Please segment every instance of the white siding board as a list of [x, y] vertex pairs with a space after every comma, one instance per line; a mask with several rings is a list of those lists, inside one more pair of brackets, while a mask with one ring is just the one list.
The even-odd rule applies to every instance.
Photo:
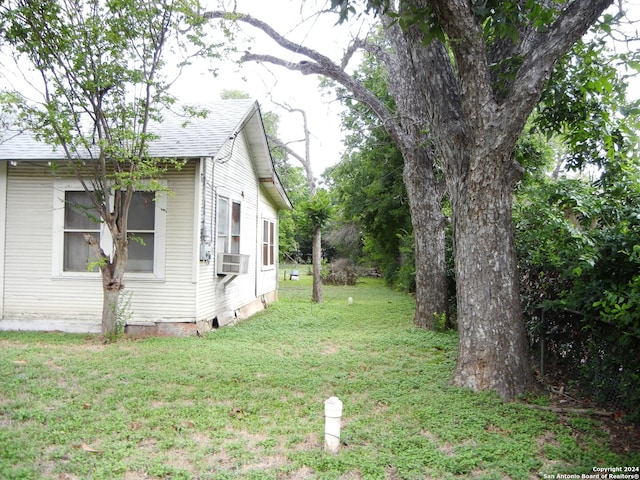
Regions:
[[[102, 308], [102, 292], [100, 275], [90, 278], [57, 278], [52, 275], [52, 266], [54, 177], [49, 172], [45, 163], [21, 163], [8, 167], [5, 262], [4, 319], [81, 319], [93, 324], [100, 319]], [[125, 275], [126, 291], [132, 291], [131, 303], [132, 321], [195, 321], [195, 287], [192, 282], [193, 248], [193, 190], [194, 162], [179, 171], [167, 174], [168, 187], [174, 194], [167, 197], [165, 276], [163, 280], [149, 280], [137, 278], [133, 275]]]
[[16, 166], [10, 165], [8, 169], [7, 202], [7, 222], [5, 258], [5, 318], [31, 318], [44, 315], [62, 318], [78, 317], [91, 318], [100, 314], [102, 297], [101, 282], [90, 280], [81, 285], [66, 279], [53, 279], [51, 274], [53, 226], [53, 176], [47, 173], [45, 164], [20, 163]]
[[4, 290], [5, 268], [5, 240], [6, 218], [6, 204], [7, 172], [7, 162], [0, 162], [0, 319], [2, 319], [4, 315]]
[[171, 194], [167, 196], [166, 225], [165, 276], [164, 281], [146, 281], [131, 276], [127, 281], [127, 289], [133, 292], [131, 303], [135, 321], [169, 322], [174, 321], [195, 321], [195, 287], [192, 281], [193, 249], [193, 222], [194, 194], [193, 189], [195, 170], [195, 162], [190, 162], [178, 172], [170, 171], [166, 177]]
[[[259, 185], [244, 132], [241, 132], [234, 141], [229, 142], [218, 157], [226, 160], [218, 161], [214, 165], [212, 186], [217, 195], [222, 195], [241, 202], [241, 228], [240, 253], [250, 255], [248, 273], [240, 275], [229, 281], [228, 277], [214, 275], [211, 282], [203, 282], [202, 288], [213, 294], [211, 301], [207, 304], [207, 308], [211, 308], [211, 315], [218, 317], [220, 324], [228, 321], [235, 311], [256, 300], [256, 268], [257, 256], [256, 249]], [[216, 247], [215, 254], [219, 251]]]
[[[203, 205], [200, 206], [200, 223], [211, 223], [212, 257], [210, 263], [200, 262], [198, 267], [197, 302], [197, 320], [210, 320], [216, 317], [221, 325], [233, 319], [236, 310], [253, 302], [263, 294], [277, 290], [277, 270], [261, 271], [262, 217], [277, 219], [277, 211], [261, 187], [251, 159], [247, 140], [243, 131], [235, 139], [227, 142], [214, 159], [205, 159], [202, 171]], [[240, 253], [250, 255], [249, 268], [248, 273], [233, 278], [216, 275], [216, 262], [218, 250], [215, 245], [216, 237], [216, 208], [218, 195], [241, 202], [241, 238]]]
[[[210, 158], [206, 158], [201, 161], [201, 172], [200, 187], [202, 192], [201, 203], [199, 207], [198, 223], [200, 227], [199, 236], [205, 235], [202, 229], [206, 229], [211, 248], [213, 247], [216, 234], [215, 225], [215, 190], [213, 187], [213, 177], [214, 161]], [[197, 279], [197, 292], [196, 296], [197, 300], [197, 310], [196, 314], [197, 320], [211, 320], [215, 315], [215, 293], [213, 287], [215, 275], [215, 251], [211, 250], [211, 259], [207, 262], [201, 261], [198, 264]]]

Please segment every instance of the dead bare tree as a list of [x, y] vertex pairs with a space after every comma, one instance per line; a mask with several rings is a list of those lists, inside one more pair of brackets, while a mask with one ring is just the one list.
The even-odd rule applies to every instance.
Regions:
[[[306, 112], [302, 109], [291, 107], [291, 106], [274, 102], [278, 106], [291, 113], [300, 114], [302, 118], [302, 123], [304, 138], [303, 140], [305, 148], [304, 156], [300, 154], [290, 147], [289, 143], [284, 143], [280, 139], [270, 136], [268, 137], [270, 142], [285, 150], [288, 154], [294, 158], [302, 165], [305, 172], [309, 189], [310, 195], [313, 199], [317, 192], [315, 179], [311, 163], [310, 140], [310, 134]], [[322, 284], [322, 258], [321, 229], [319, 225], [314, 225], [312, 243], [312, 266], [313, 276], [312, 299], [313, 303], [321, 303], [323, 299]]]

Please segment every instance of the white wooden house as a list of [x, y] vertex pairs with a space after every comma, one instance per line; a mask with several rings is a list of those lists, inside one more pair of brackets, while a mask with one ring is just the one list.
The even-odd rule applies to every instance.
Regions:
[[[130, 212], [129, 229], [144, 239], [144, 243], [130, 242], [130, 258], [125, 279], [125, 295], [131, 294], [126, 329], [130, 334], [186, 334], [228, 324], [251, 315], [277, 299], [278, 279], [277, 265], [278, 211], [292, 207], [275, 172], [268, 147], [258, 103], [252, 100], [226, 100], [207, 106], [209, 113], [206, 118], [191, 119], [184, 127], [184, 118], [167, 114], [155, 131], [160, 137], [149, 147], [151, 156], [182, 159], [187, 162], [181, 170], [169, 172], [163, 180], [172, 194], [140, 192]], [[90, 252], [85, 242], [78, 241], [78, 236], [89, 227], [96, 230], [103, 244], [109, 241], [108, 233], [98, 224], [71, 210], [68, 205], [83, 195], [79, 182], [62, 168], [52, 169], [51, 164], [64, 158], [62, 154], [24, 134], [0, 136], [0, 330], [54, 330], [70, 332], [100, 332], [102, 289], [100, 272], [88, 270]]]

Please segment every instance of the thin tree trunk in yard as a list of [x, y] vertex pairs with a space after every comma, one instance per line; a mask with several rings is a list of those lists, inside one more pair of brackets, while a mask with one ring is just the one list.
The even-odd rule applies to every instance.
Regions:
[[313, 279], [312, 301], [315, 303], [322, 303], [323, 299], [322, 280], [321, 276], [322, 264], [321, 230], [318, 228], [313, 231], [312, 248], [312, 257]]
[[[119, 312], [119, 300], [121, 291], [124, 289], [124, 277], [128, 255], [128, 241], [123, 241], [122, 235], [116, 235], [112, 236], [116, 239], [114, 247], [115, 251], [112, 260], [104, 253], [96, 238], [91, 235], [85, 234], [85, 238], [87, 242], [94, 250], [98, 258], [102, 259], [102, 263], [100, 269], [102, 277], [103, 291], [103, 301], [101, 330], [104, 335], [113, 335], [117, 332]], [[117, 230], [111, 229], [112, 233]]]
[[[303, 128], [305, 147], [305, 155], [302, 156], [293, 150], [286, 144], [277, 138], [269, 137], [269, 139], [281, 147], [290, 155], [298, 160], [304, 168], [306, 174], [310, 197], [313, 198], [317, 193], [316, 183], [311, 164], [310, 143], [310, 132], [308, 126], [307, 116], [305, 111], [276, 103], [277, 105], [291, 113], [296, 112], [301, 114], [303, 121]], [[312, 240], [312, 272], [313, 276], [312, 297], [312, 302], [317, 303], [322, 303], [323, 299], [322, 284], [322, 256], [321, 229], [319, 228], [314, 230]]]
[[103, 288], [103, 300], [102, 323], [102, 333], [105, 335], [112, 335], [117, 332], [118, 310], [119, 299], [121, 290], [116, 288]]
[[[123, 262], [121, 256], [116, 253], [112, 262], [101, 268], [103, 284], [103, 301], [102, 324], [102, 334], [112, 335], [117, 333], [119, 313], [119, 302], [120, 294], [124, 287], [125, 262]], [[122, 247], [118, 250], [122, 251]]]

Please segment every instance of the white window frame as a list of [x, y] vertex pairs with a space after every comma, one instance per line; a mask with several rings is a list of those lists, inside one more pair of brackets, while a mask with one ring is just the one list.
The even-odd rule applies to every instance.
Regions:
[[[218, 195], [216, 201], [216, 220], [215, 224], [216, 240], [216, 249], [217, 253], [236, 254], [242, 253], [242, 217], [243, 207], [242, 202], [229, 196], [223, 195]], [[221, 201], [227, 202], [228, 208], [226, 222], [228, 228], [222, 236], [219, 229], [220, 211], [220, 205]], [[232, 231], [233, 225], [233, 205], [236, 204], [239, 206], [239, 213], [238, 226], [239, 232], [235, 235]], [[238, 238], [237, 247], [238, 245], [237, 252], [232, 248], [233, 242], [231, 241], [234, 236]], [[226, 238], [227, 247], [226, 249], [222, 243], [221, 238]]]
[[[263, 218], [262, 221], [261, 268], [263, 271], [275, 269], [277, 258], [277, 234], [276, 221], [272, 219]], [[268, 257], [265, 262], [265, 249]]]
[[[54, 182], [53, 197], [53, 227], [52, 250], [52, 276], [60, 278], [100, 278], [100, 271], [91, 272], [87, 271], [81, 272], [74, 272], [64, 271], [64, 244], [65, 191], [80, 191], [84, 190], [81, 183], [76, 180], [62, 180]], [[156, 194], [155, 205], [154, 256], [153, 272], [126, 272], [126, 277], [130, 279], [151, 280], [165, 280], [166, 228], [166, 211], [167, 195], [160, 193]], [[113, 255], [113, 240], [107, 227], [101, 222], [100, 231], [100, 245], [104, 252]], [[159, 183], [166, 185], [166, 180]]]

